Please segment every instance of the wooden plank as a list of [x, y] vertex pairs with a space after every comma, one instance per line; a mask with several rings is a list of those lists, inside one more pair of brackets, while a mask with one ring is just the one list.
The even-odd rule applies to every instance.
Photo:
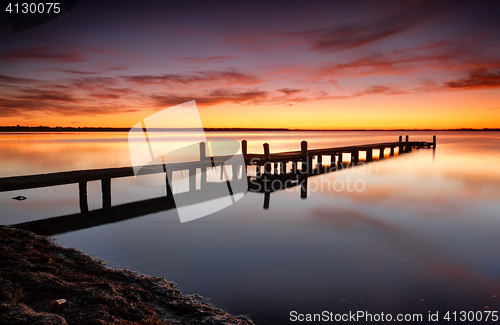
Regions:
[[[120, 167], [116, 168], [110, 168], [83, 170], [43, 174], [0, 178], [0, 192], [54, 186], [63, 185], [100, 180], [106, 178], [110, 178], [131, 177], [135, 175], [133, 167]], [[171, 171], [183, 170], [191, 168], [210, 167], [213, 165], [209, 159], [204, 161], [199, 161], [180, 163], [166, 164], [166, 168]], [[144, 167], [140, 169], [139, 174], [144, 175], [160, 173], [164, 173], [163, 164], [157, 164]], [[220, 165], [227, 161], [231, 156], [226, 159], [218, 157], [214, 160], [215, 165]]]
[[[339, 151], [346, 153], [350, 153], [358, 151], [365, 151], [371, 149], [378, 149], [378, 147], [382, 145], [385, 147], [395, 146], [399, 146], [401, 144], [397, 142], [393, 143], [375, 144], [367, 146], [368, 145], [349, 147], [345, 147], [322, 149], [318, 149], [308, 150], [308, 155], [309, 157], [321, 154], [330, 154], [330, 152], [334, 150]], [[274, 153], [270, 155], [271, 161], [280, 161], [299, 160], [303, 158], [301, 152], [296, 151], [294, 152], [288, 152]], [[263, 163], [258, 161], [264, 159], [264, 155], [254, 154], [249, 154], [245, 160], [249, 161], [254, 158], [254, 164], [259, 164], [263, 165]], [[411, 142], [407, 143], [403, 142], [403, 145], [418, 146], [423, 146], [432, 145], [432, 143], [420, 142]]]
[[[388, 143], [380, 143], [364, 145], [351, 146], [331, 148], [319, 149], [308, 149], [307, 154], [309, 156], [315, 156], [320, 154], [327, 155], [331, 153], [331, 151], [341, 151], [345, 153], [349, 153], [359, 151], [365, 151], [368, 149], [377, 149], [381, 147], [399, 146], [399, 142], [392, 142]], [[290, 152], [280, 152], [274, 153], [270, 155], [271, 160], [294, 159], [303, 157], [303, 156], [301, 151], [292, 151]], [[403, 144], [407, 145], [416, 146], [427, 144], [424, 142], [409, 142]], [[248, 155], [256, 158], [260, 158], [263, 156], [254, 154], [250, 154]]]

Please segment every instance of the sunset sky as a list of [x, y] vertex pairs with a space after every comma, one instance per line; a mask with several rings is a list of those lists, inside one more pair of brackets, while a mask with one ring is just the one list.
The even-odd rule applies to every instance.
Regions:
[[102, 1], [81, 0], [76, 7], [61, 17], [35, 28], [13, 33], [4, 13], [0, 22], [0, 125], [123, 127], [131, 127], [145, 117], [165, 108], [192, 100], [196, 100], [204, 127], [257, 127], [341, 129], [402, 128], [500, 128], [500, 2], [424, 1], [274, 2], [205, 1], [196, 2]]

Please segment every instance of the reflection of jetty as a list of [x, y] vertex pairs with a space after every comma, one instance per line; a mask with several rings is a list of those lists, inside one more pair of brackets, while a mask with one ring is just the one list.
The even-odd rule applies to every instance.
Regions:
[[[301, 142], [301, 151], [270, 153], [269, 144], [264, 143], [264, 154], [255, 154], [247, 153], [247, 140], [242, 140], [241, 147], [245, 166], [231, 163], [231, 156], [212, 157], [206, 156], [206, 143], [200, 143], [200, 160], [183, 163], [144, 166], [140, 171], [140, 175], [165, 173], [167, 197], [158, 198], [114, 206], [111, 206], [111, 179], [134, 176], [134, 167], [111, 168], [92, 170], [84, 170], [35, 175], [0, 178], [0, 192], [73, 184], [79, 183], [80, 213], [74, 215], [51, 218], [18, 225], [42, 234], [51, 235], [119, 221], [175, 208], [172, 195], [176, 197], [177, 203], [195, 204], [218, 198], [225, 192], [218, 189], [229, 185], [229, 180], [238, 183], [247, 182], [248, 191], [264, 193], [264, 209], [269, 207], [270, 193], [295, 186], [301, 186], [301, 198], [307, 197], [307, 177], [333, 172], [340, 169], [352, 167], [360, 163], [378, 160], [408, 152], [415, 148], [436, 148], [436, 136], [429, 142], [410, 141], [407, 135], [404, 142], [400, 135], [399, 141], [364, 145], [308, 150], [306, 141]], [[87, 200], [87, 182], [101, 180], [102, 196], [102, 209], [89, 211]], [[168, 181], [172, 179], [172, 172], [189, 171], [189, 191], [174, 195]], [[207, 168], [219, 168], [220, 181], [215, 182], [207, 177]], [[255, 170], [255, 176], [244, 177], [251, 168]], [[196, 174], [201, 174], [200, 183], [198, 187]], [[323, 161], [323, 157], [329, 157], [329, 164]], [[271, 187], [264, 186], [266, 182], [273, 182]], [[364, 159], [360, 159], [360, 152], [365, 152]], [[235, 194], [230, 187], [230, 195]], [[234, 189], [242, 189], [237, 185]], [[82, 215], [87, 216], [83, 220]]]
[[[256, 178], [249, 178], [248, 191], [264, 193], [264, 209], [269, 209], [270, 193], [299, 185], [301, 189], [301, 198], [307, 198], [308, 177], [333, 172], [342, 169], [353, 167], [361, 163], [368, 163], [374, 161], [374, 151], [378, 154], [375, 158], [379, 160], [408, 152], [415, 148], [436, 148], [436, 136], [433, 136], [433, 142], [409, 141], [409, 136], [407, 135], [404, 142], [401, 135], [398, 142], [392, 142], [362, 145], [308, 150], [307, 141], [301, 141], [301, 151], [283, 152], [271, 154], [269, 144], [264, 143], [264, 154], [247, 154], [247, 142], [242, 140], [242, 150], [247, 166], [256, 166]], [[324, 156], [329, 157], [329, 163], [323, 163]], [[364, 160], [360, 159], [360, 152], [365, 152]]]
[[[166, 197], [160, 197], [133, 202], [116, 205], [111, 207], [93, 210], [83, 213], [78, 213], [32, 221], [10, 226], [29, 230], [41, 235], [51, 236], [63, 233], [85, 229], [135, 218], [151, 214], [174, 209], [180, 206], [174, 201], [171, 195]], [[226, 183], [208, 183], [206, 188], [205, 195], [203, 199], [207, 200], [220, 198], [219, 194], [226, 188]], [[194, 200], [201, 201], [199, 195], [192, 192], [177, 193], [176, 196], [180, 196], [182, 201], [196, 203]]]

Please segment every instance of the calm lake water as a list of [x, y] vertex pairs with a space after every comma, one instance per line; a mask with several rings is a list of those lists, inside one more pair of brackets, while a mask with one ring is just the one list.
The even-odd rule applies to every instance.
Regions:
[[[291, 311], [302, 313], [365, 311], [372, 313], [421, 313], [426, 320], [429, 312], [440, 311], [440, 318], [447, 311], [495, 311], [500, 309], [500, 132], [307, 132], [240, 132], [208, 133], [209, 138], [225, 137], [248, 140], [248, 152], [262, 154], [262, 143], [268, 142], [272, 152], [300, 150], [300, 141], [307, 140], [310, 148], [317, 148], [394, 141], [400, 136], [410, 134], [410, 141], [432, 141], [432, 135], [437, 134], [437, 150], [422, 149], [362, 166], [309, 178], [307, 199], [301, 199], [299, 187], [272, 193], [269, 209], [263, 209], [263, 194], [249, 192], [239, 201], [225, 209], [200, 219], [181, 224], [174, 209], [111, 224], [53, 236], [55, 241], [65, 247], [76, 247], [107, 262], [112, 267], [126, 268], [154, 276], [162, 276], [178, 284], [184, 294], [198, 293], [232, 314], [248, 314], [258, 324], [289, 324]], [[97, 168], [129, 166], [130, 162], [126, 133], [84, 133], [80, 134], [0, 134], [0, 177]], [[7, 225], [79, 212], [78, 184], [0, 193], [0, 223]], [[165, 196], [165, 187], [140, 184], [134, 177], [112, 179], [112, 205]], [[101, 186], [99, 181], [88, 184], [89, 210], [101, 208]], [[18, 195], [27, 196], [25, 201], [11, 200]]]

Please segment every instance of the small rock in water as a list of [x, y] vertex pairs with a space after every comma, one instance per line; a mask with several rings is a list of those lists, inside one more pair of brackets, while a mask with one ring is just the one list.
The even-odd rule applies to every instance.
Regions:
[[12, 199], [20, 201], [28, 199], [24, 196], [17, 196], [13, 198]]

